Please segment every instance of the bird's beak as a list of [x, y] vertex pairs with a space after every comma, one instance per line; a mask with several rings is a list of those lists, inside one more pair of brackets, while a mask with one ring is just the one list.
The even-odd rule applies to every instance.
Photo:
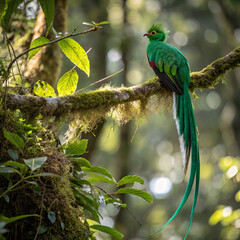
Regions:
[[150, 34], [151, 33], [146, 33], [142, 36], [149, 36]]

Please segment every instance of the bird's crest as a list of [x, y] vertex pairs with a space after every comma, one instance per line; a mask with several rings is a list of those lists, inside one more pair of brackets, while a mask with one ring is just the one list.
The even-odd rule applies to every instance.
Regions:
[[158, 22], [154, 24], [153, 24], [149, 30], [147, 31], [150, 32], [151, 32], [155, 30], [156, 32], [161, 33], [166, 33], [164, 34], [168, 35], [169, 31], [168, 31], [164, 28], [163, 23], [159, 22]]
[[149, 36], [150, 41], [157, 38], [158, 40], [165, 41], [167, 40], [169, 31], [165, 29], [162, 23], [160, 22], [156, 22], [158, 23], [153, 24], [149, 30], [148, 29], [148, 33], [151, 33], [151, 35], [155, 35], [155, 34], [157, 35], [153, 37]]

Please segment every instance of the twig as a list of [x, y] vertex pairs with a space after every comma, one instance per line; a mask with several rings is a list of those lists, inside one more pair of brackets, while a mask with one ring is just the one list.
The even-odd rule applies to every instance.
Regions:
[[74, 31], [72, 33], [63, 37], [60, 37], [47, 43], [37, 46], [33, 48], [31, 48], [23, 52], [14, 58], [10, 63], [7, 69], [9, 71], [15, 61], [21, 57], [29, 52], [38, 48], [39, 48], [55, 43], [67, 38], [77, 36], [82, 34], [86, 34], [90, 32], [97, 31], [100, 27], [96, 25], [96, 26], [93, 27], [89, 29], [82, 32], [77, 33], [73, 33], [75, 32], [75, 28]]
[[83, 56], [78, 63], [73, 66], [71, 70], [70, 68], [70, 71], [73, 71], [78, 65], [82, 60], [92, 49], [91, 47]]
[[[138, 219], [128, 207], [127, 205], [126, 208], [128, 211], [140, 226], [142, 226], [142, 225]], [[117, 200], [117, 198], [116, 198], [107, 192], [102, 188], [98, 186], [94, 186], [100, 189], [102, 191], [109, 197], [115, 200]]]
[[19, 65], [17, 59], [15, 51], [7, 36], [5, 36], [7, 41], [7, 43], [10, 47], [13, 53], [14, 59], [16, 59], [17, 64], [17, 68], [21, 79], [22, 85], [23, 87], [23, 79], [21, 74]]
[[43, 207], [43, 203], [45, 192], [45, 185], [44, 183], [43, 189], [41, 201], [41, 204], [40, 217], [39, 223], [37, 229], [36, 236], [35, 234], [34, 240], [36, 240], [38, 236], [39, 232], [39, 229], [41, 225], [42, 221], [42, 217]]
[[122, 69], [117, 72], [113, 74], [111, 74], [111, 75], [97, 81], [83, 88], [82, 88], [75, 92], [76, 93], [78, 93], [94, 85], [102, 82], [118, 74], [124, 70], [125, 69]]
[[22, 182], [22, 179], [20, 180], [15, 184], [9, 188], [0, 195], [0, 199], [1, 198], [10, 191], [12, 191], [12, 189], [13, 189]]

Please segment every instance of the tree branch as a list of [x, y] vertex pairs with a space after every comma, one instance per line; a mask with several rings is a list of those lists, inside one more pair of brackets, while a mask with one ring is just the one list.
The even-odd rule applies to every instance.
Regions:
[[232, 51], [225, 56], [216, 60], [206, 67], [199, 72], [195, 72], [191, 73], [191, 82], [189, 88], [192, 92], [197, 88], [201, 88], [208, 89], [213, 88], [213, 86], [217, 84], [219, 80], [219, 77], [221, 77], [226, 74], [229, 70], [236, 68], [240, 66], [240, 47], [237, 47]]
[[[172, 94], [163, 87], [157, 77], [155, 77], [150, 80], [142, 84], [127, 88], [128, 87], [115, 88], [107, 87], [105, 88], [64, 97], [47, 98], [34, 96], [29, 96], [13, 94], [6, 94], [6, 107], [12, 110], [18, 109], [28, 114], [40, 114], [43, 116], [64, 116], [68, 114], [83, 110], [89, 110], [101, 107], [107, 110], [117, 105], [138, 100], [142, 101], [155, 94]], [[240, 47], [238, 47], [225, 56], [216, 60], [201, 71], [191, 73], [191, 82], [189, 87], [190, 91], [194, 91], [197, 88], [206, 89], [210, 89], [218, 83], [220, 77], [227, 73], [229, 70], [240, 66]]]

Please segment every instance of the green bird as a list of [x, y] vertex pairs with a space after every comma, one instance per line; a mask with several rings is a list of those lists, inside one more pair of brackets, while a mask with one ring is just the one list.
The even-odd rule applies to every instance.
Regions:
[[181, 51], [180, 51], [166, 42], [168, 35], [161, 23], [157, 23], [152, 25], [152, 27], [143, 35], [148, 37], [149, 41], [147, 48], [147, 55], [149, 63], [151, 67], [159, 78], [162, 84], [169, 90], [173, 92], [173, 114], [176, 124], [179, 137], [181, 153], [182, 154], [184, 169], [184, 174], [186, 174], [190, 156], [191, 154], [191, 168], [190, 175], [186, 190], [180, 204], [175, 212], [165, 225], [153, 233], [154, 234], [158, 232], [171, 222], [175, 218], [186, 202], [188, 198], [195, 179], [195, 186], [193, 203], [188, 228], [184, 239], [186, 239], [189, 232], [193, 217], [198, 195], [200, 176], [200, 160], [197, 133], [197, 126], [192, 105], [189, 91], [190, 75], [190, 71], [188, 62]]

